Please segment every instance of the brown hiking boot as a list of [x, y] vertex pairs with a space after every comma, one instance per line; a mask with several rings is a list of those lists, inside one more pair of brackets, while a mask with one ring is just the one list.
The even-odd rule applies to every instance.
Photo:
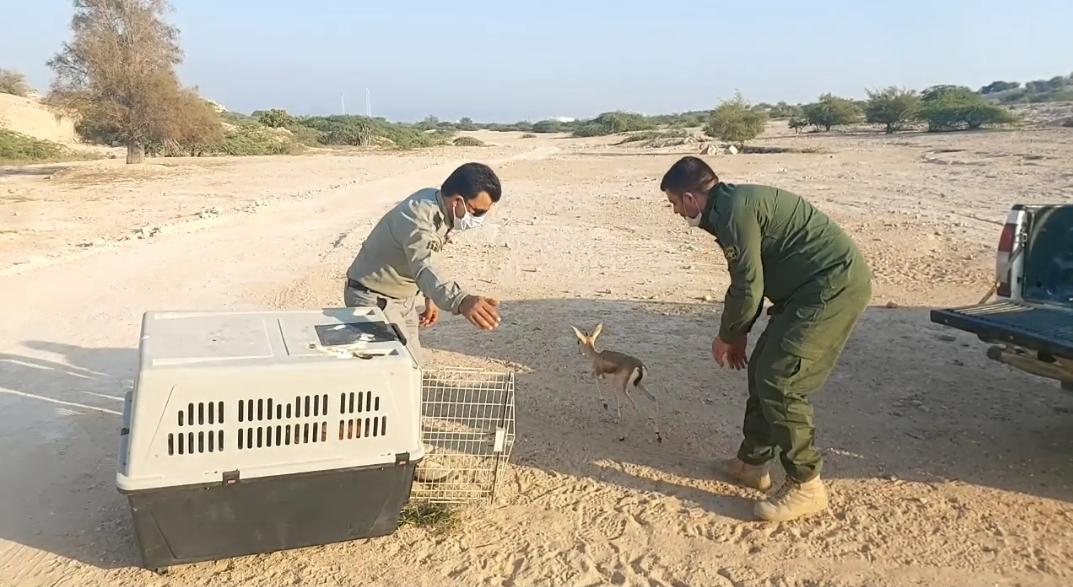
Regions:
[[808, 482], [800, 483], [787, 479], [780, 489], [765, 499], [757, 502], [754, 508], [755, 515], [763, 521], [783, 522], [818, 513], [828, 509], [828, 500], [825, 486], [818, 476]]
[[718, 472], [743, 486], [765, 492], [773, 485], [766, 465], [750, 465], [736, 458], [719, 460], [715, 466]]

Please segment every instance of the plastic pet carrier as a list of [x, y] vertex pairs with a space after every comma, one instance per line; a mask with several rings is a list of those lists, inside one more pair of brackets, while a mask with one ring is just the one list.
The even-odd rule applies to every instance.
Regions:
[[138, 376], [134, 389], [127, 395], [118, 456], [117, 486], [128, 498], [144, 566], [151, 568], [383, 535], [393, 532], [411, 491], [415, 468], [424, 455], [420, 428], [422, 374], [399, 334], [378, 308], [348, 308], [313, 311], [179, 313], [147, 313], [143, 318]]

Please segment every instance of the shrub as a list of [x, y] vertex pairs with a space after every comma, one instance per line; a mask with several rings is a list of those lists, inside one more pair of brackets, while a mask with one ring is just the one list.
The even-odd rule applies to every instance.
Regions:
[[788, 124], [789, 128], [795, 131], [795, 133], [799, 133], [802, 128], [809, 126], [810, 122], [806, 118], [799, 116], [793, 116], [789, 119]]
[[0, 92], [22, 97], [26, 97], [29, 93], [30, 89], [25, 80], [25, 76], [21, 73], [5, 69], [0, 69]]
[[253, 113], [253, 117], [261, 124], [268, 127], [279, 128], [291, 126], [295, 123], [295, 119], [283, 109], [271, 109], [264, 111], [258, 111]]
[[459, 120], [457, 126], [458, 130], [465, 131], [471, 131], [478, 130], [478, 126], [468, 117], [464, 117]]
[[283, 131], [268, 128], [258, 124], [241, 126], [226, 134], [217, 151], [228, 155], [239, 156], [297, 154], [303, 150], [303, 146], [293, 140], [289, 134]]
[[24, 164], [40, 162], [92, 159], [101, 158], [98, 154], [86, 151], [72, 150], [54, 142], [38, 139], [12, 131], [0, 128], [0, 164]]
[[929, 132], [962, 129], [977, 129], [985, 125], [1010, 123], [1016, 121], [1016, 117], [1007, 109], [989, 102], [967, 88], [954, 86], [937, 86], [924, 91], [918, 117], [927, 122]]
[[705, 129], [706, 134], [744, 147], [744, 143], [760, 135], [764, 130], [767, 120], [767, 115], [765, 111], [750, 108], [739, 93], [733, 99], [725, 101], [714, 110]]
[[422, 130], [429, 125], [421, 122], [415, 125], [388, 122], [381, 118], [371, 118], [362, 116], [334, 115], [325, 117], [306, 117], [299, 120], [298, 125], [319, 131], [321, 143], [331, 145], [368, 146], [387, 144], [402, 149], [419, 148], [445, 144], [453, 132], [444, 129]]
[[898, 89], [894, 86], [881, 91], [867, 91], [869, 99], [865, 108], [866, 119], [869, 123], [885, 125], [885, 132], [889, 134], [894, 132], [915, 118], [921, 100], [915, 91]]
[[818, 102], [804, 107], [803, 114], [811, 125], [822, 127], [829, 132], [833, 126], [850, 124], [859, 120], [861, 115], [860, 109], [853, 101], [842, 98], [836, 97], [828, 93], [821, 96]]
[[544, 134], [549, 133], [556, 133], [563, 132], [563, 123], [556, 120], [542, 120], [532, 125], [532, 132]]
[[535, 138], [538, 136], [536, 134], [530, 133], [526, 133], [521, 136], [522, 139], [530, 139]]
[[630, 134], [623, 138], [618, 144], [625, 144], [637, 142], [644, 142], [670, 138], [685, 138], [688, 134], [684, 129], [669, 129], [658, 131], [642, 131]]
[[321, 139], [322, 133], [312, 128], [307, 127], [295, 124], [286, 129], [291, 132], [294, 141], [307, 146], [314, 146], [322, 143]]
[[481, 147], [485, 146], [485, 143], [479, 139], [475, 137], [467, 136], [461, 136], [463, 137], [458, 137], [453, 140], [452, 144], [456, 146], [471, 147]]
[[643, 115], [636, 113], [615, 111], [603, 113], [591, 120], [574, 124], [574, 136], [580, 137], [603, 136], [612, 134], [653, 129], [656, 125], [654, 121]]
[[979, 90], [979, 94], [988, 94], [1001, 92], [1005, 92], [1011, 90], [1018, 89], [1022, 85], [1018, 82], [995, 81], [983, 87]]
[[62, 158], [66, 154], [64, 147], [54, 142], [42, 140], [4, 129], [0, 129], [0, 160], [25, 162], [32, 161], [44, 161]]

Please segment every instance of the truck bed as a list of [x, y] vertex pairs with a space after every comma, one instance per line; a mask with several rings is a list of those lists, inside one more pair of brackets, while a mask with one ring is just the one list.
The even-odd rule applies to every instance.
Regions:
[[1029, 350], [1041, 352], [1055, 356], [1073, 359], [1073, 311], [1023, 302], [1000, 301], [985, 304], [956, 308], [931, 311], [931, 321], [976, 334], [987, 341], [1011, 343]]

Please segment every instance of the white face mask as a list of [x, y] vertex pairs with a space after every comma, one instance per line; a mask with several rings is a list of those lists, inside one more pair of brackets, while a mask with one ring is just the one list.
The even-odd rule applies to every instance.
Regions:
[[[695, 228], [700, 226], [702, 218], [703, 211], [699, 209], [696, 215], [692, 217], [686, 217], [685, 219], [688, 225]], [[684, 196], [683, 197], [683, 205], [684, 203]], [[692, 196], [689, 197], [693, 200]]]
[[460, 218], [456, 216], [455, 221], [454, 230], [463, 231], [479, 227], [483, 224], [484, 217], [482, 216], [478, 217], [469, 212], [468, 208], [463, 201], [464, 216]]

